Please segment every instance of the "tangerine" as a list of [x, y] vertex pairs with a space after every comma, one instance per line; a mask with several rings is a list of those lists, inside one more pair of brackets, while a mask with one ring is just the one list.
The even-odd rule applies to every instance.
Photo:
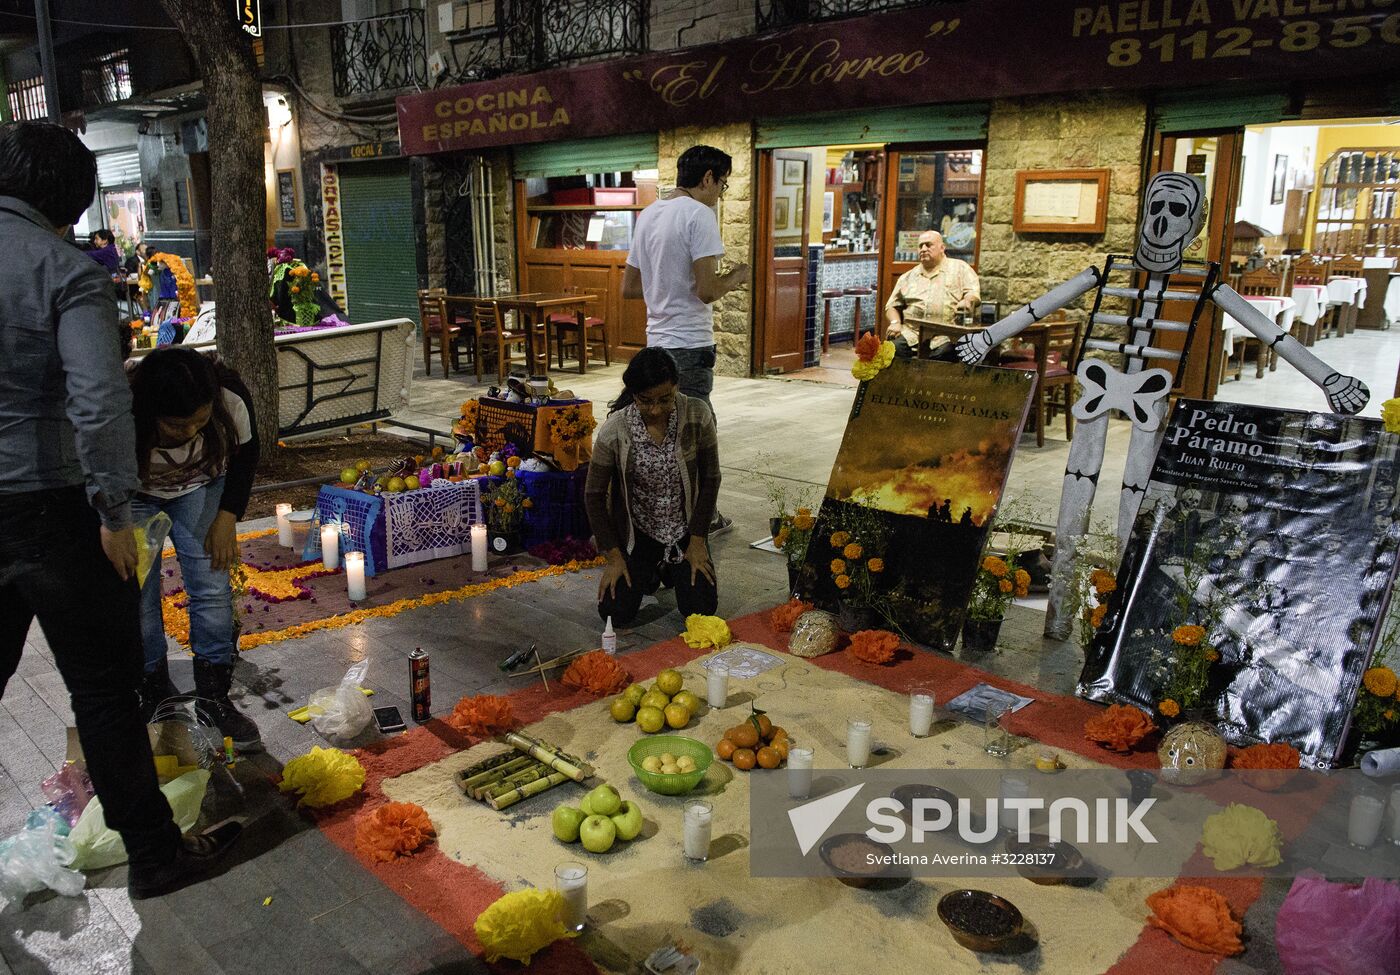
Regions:
[[778, 752], [772, 747], [766, 746], [758, 749], [756, 756], [757, 764], [764, 769], [776, 769], [781, 762], [781, 758]]
[[762, 738], [767, 741], [772, 735], [773, 729], [773, 725], [770, 719], [765, 715], [757, 715], [758, 730]]
[[752, 724], [747, 722], [732, 728], [724, 735], [741, 748], [751, 749], [759, 744], [759, 731]]
[[783, 727], [774, 725], [771, 729], [769, 733], [764, 736], [768, 741], [774, 741], [780, 738], [784, 738], [789, 735]]
[[776, 738], [770, 747], [777, 752], [782, 760], [786, 760], [789, 753], [789, 741], [785, 738]]
[[729, 760], [733, 755], [737, 746], [727, 738], [723, 738], [717, 745], [715, 750], [718, 757], [722, 760]]
[[732, 757], [734, 766], [741, 770], [750, 770], [754, 768], [756, 763], [756, 756], [753, 750], [749, 748], [737, 748], [733, 753]]

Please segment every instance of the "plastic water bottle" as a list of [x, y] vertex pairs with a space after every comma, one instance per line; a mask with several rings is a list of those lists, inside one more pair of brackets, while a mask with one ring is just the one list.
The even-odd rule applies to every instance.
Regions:
[[610, 615], [606, 620], [605, 626], [601, 638], [601, 646], [604, 652], [610, 655], [615, 655], [617, 650], [617, 638]]

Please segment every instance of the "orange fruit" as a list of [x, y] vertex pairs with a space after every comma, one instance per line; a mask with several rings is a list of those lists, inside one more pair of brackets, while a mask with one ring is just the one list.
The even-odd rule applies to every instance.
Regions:
[[747, 771], [753, 769], [756, 763], [756, 757], [754, 751], [749, 748], [738, 748], [733, 753], [732, 759], [736, 768]]
[[787, 759], [789, 752], [789, 744], [786, 738], [777, 739], [772, 743], [771, 748], [778, 753], [779, 757], [783, 760]]
[[779, 738], [787, 737], [787, 733], [784, 728], [775, 725], [771, 727], [770, 732], [765, 736], [769, 741], [773, 741]]
[[767, 740], [771, 737], [773, 729], [773, 725], [770, 719], [765, 715], [757, 715], [758, 730], [763, 739]]
[[690, 711], [681, 704], [671, 703], [664, 708], [664, 714], [667, 724], [673, 729], [683, 729], [690, 720]]
[[736, 745], [726, 737], [718, 743], [715, 750], [718, 757], [722, 760], [729, 760], [733, 755], [736, 749]]
[[758, 749], [756, 756], [757, 763], [761, 768], [768, 769], [776, 769], [781, 761], [779, 754], [775, 749], [766, 746]]
[[750, 749], [758, 745], [759, 741], [759, 731], [752, 724], [747, 722], [729, 730], [725, 736], [741, 748]]

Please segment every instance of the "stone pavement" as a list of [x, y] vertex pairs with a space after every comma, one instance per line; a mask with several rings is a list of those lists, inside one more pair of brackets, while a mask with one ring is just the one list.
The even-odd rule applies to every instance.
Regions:
[[[237, 810], [251, 818], [248, 830], [221, 877], [163, 899], [134, 904], [126, 897], [124, 866], [90, 875], [88, 889], [77, 899], [38, 895], [0, 911], [0, 973], [255, 973], [445, 973], [485, 971], [457, 943], [404, 903], [291, 809], [272, 784], [281, 764], [324, 740], [284, 717], [315, 689], [336, 683], [349, 664], [368, 657], [375, 705], [397, 705], [407, 717], [408, 653], [420, 645], [431, 652], [434, 710], [442, 715], [462, 694], [511, 691], [521, 683], [500, 673], [496, 661], [534, 641], [544, 656], [597, 643], [600, 626], [594, 607], [596, 571], [554, 578], [455, 604], [433, 607], [251, 650], [238, 663], [237, 701], [259, 723], [269, 753], [237, 764], [233, 780], [215, 778], [213, 808], [222, 815]], [[760, 471], [819, 490], [830, 472], [853, 390], [803, 381], [719, 379], [715, 393], [724, 469], [721, 506], [736, 528], [714, 540], [723, 616], [736, 616], [782, 600], [787, 582], [781, 558], [747, 547], [768, 534], [766, 491]], [[71, 715], [65, 689], [36, 627], [18, 671], [0, 700], [0, 836], [16, 830], [29, 810], [43, 803], [38, 783], [61, 764]], [[968, 662], [1055, 692], [1071, 693], [1081, 659], [1077, 647], [1042, 641], [1040, 614], [1016, 606], [1003, 631], [1003, 651]], [[1062, 423], [1052, 422], [1045, 449], [1024, 436], [1007, 492], [1052, 522], [1067, 450]], [[1360, 332], [1316, 350], [1340, 369], [1355, 369], [1376, 393], [1368, 415], [1375, 415], [1394, 381], [1398, 342], [1391, 333]], [[1227, 383], [1220, 397], [1320, 409], [1321, 396], [1285, 364], [1264, 379]], [[406, 422], [447, 431], [461, 401], [482, 391], [463, 381], [420, 378]], [[675, 635], [682, 626], [666, 593], [620, 639], [622, 653]], [[617, 394], [621, 366], [558, 376], [559, 383], [601, 404]], [[1121, 472], [1128, 426], [1112, 423], [1102, 485], [1113, 485]], [[1267, 931], [1284, 889], [1267, 888], [1249, 921]], [[1248, 964], [1228, 963], [1220, 972], [1269, 971], [1268, 949], [1255, 941]], [[177, 685], [192, 686], [188, 656], [171, 653]], [[1118, 491], [1102, 490], [1095, 516], [1111, 519]]]

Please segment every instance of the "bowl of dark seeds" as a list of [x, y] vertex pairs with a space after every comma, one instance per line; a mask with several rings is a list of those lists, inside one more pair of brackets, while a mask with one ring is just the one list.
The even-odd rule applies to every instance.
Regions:
[[1077, 848], [1063, 840], [1053, 841], [1047, 834], [1030, 834], [1025, 842], [1021, 842], [1014, 833], [1006, 839], [1005, 847], [1023, 878], [1040, 885], [1070, 884], [1077, 886], [1085, 886], [1093, 883], [1097, 876]]
[[937, 909], [938, 915], [958, 943], [971, 950], [982, 952], [997, 952], [1005, 949], [1021, 933], [1023, 918], [1020, 911], [1006, 899], [985, 891], [973, 889], [960, 889], [951, 892], [940, 899]]

